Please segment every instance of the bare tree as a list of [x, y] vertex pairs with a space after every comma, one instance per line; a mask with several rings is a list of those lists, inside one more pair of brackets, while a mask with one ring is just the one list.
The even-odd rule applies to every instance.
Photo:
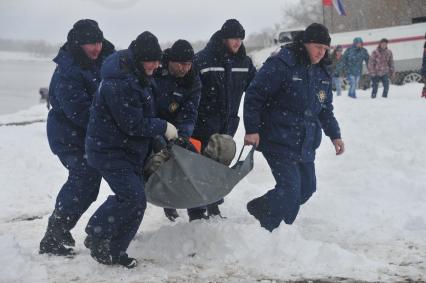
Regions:
[[300, 0], [300, 2], [289, 7], [282, 8], [283, 13], [283, 17], [281, 23], [283, 27], [303, 26], [307, 26], [313, 22], [317, 22], [321, 23], [323, 22], [322, 13], [322, 1]]

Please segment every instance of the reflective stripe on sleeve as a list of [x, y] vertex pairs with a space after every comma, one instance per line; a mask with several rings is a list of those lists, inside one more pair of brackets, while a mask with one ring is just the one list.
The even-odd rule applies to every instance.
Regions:
[[202, 69], [200, 71], [201, 74], [212, 71], [224, 71], [226, 70], [222, 67], [210, 67]]

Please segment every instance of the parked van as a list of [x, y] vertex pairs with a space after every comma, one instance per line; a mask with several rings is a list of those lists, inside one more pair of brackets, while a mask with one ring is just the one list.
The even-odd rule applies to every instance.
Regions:
[[[409, 25], [397, 26], [385, 28], [355, 31], [331, 34], [332, 42], [331, 40], [332, 48], [338, 45], [342, 45], [344, 49], [351, 47], [354, 37], [361, 37], [364, 43], [363, 45], [367, 50], [370, 55], [378, 46], [381, 39], [384, 38], [388, 39], [388, 48], [392, 51], [395, 64], [395, 75], [392, 79], [392, 83], [397, 84], [404, 84], [414, 82], [420, 82], [422, 78], [420, 71], [422, 63], [423, 50], [423, 46], [425, 39], [426, 23], [418, 23]], [[365, 88], [369, 86], [369, 80], [366, 67], [364, 67], [362, 80], [359, 85]]]
[[[382, 38], [388, 38], [388, 48], [392, 51], [395, 64], [395, 75], [392, 79], [392, 83], [397, 84], [404, 84], [414, 82], [421, 82], [422, 78], [420, 71], [422, 63], [423, 50], [423, 46], [425, 39], [426, 23], [417, 23], [415, 24], [405, 25], [376, 29], [362, 30], [338, 33], [331, 34], [331, 43], [333, 48], [337, 45], [342, 45], [344, 49], [351, 47], [354, 37], [362, 37], [364, 45], [370, 55], [377, 47]], [[281, 46], [272, 49], [271, 54], [278, 52], [282, 45], [291, 43], [296, 33], [305, 30], [302, 27], [283, 30], [277, 34], [274, 41]], [[367, 73], [366, 65], [364, 66], [363, 75], [360, 81], [360, 87], [365, 89], [370, 86], [370, 79]]]

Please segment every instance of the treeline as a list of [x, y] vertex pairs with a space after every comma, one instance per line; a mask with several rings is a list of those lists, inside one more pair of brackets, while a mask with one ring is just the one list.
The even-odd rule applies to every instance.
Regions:
[[24, 40], [4, 39], [0, 38], [0, 51], [20, 52], [24, 52], [32, 54], [39, 57], [48, 57], [54, 55], [59, 49], [61, 45], [57, 44], [53, 45], [43, 40]]
[[[35, 56], [40, 57], [51, 57], [56, 54], [63, 43], [53, 44], [49, 43], [44, 40], [24, 40], [8, 39], [0, 38], [0, 51], [21, 52], [29, 53]], [[255, 33], [250, 33], [246, 38], [244, 42], [247, 52], [261, 49], [272, 45], [273, 43], [274, 29], [270, 28], [271, 29], [264, 29], [263, 31]], [[205, 47], [208, 41], [194, 41], [192, 44], [195, 51], [199, 51]], [[174, 42], [164, 42], [160, 45], [164, 48], [170, 47]], [[116, 46], [117, 49], [122, 49], [126, 47], [124, 47]]]
[[[270, 46], [274, 44], [274, 37], [279, 29], [279, 25], [275, 25], [275, 28], [266, 28], [259, 32], [255, 32], [251, 33], [245, 38], [244, 43], [247, 52], [250, 52], [262, 49]], [[197, 52], [204, 48], [208, 42], [207, 40], [200, 40], [191, 42], [191, 43], [196, 53]], [[173, 42], [169, 41], [161, 43], [161, 46], [163, 49], [172, 46]]]

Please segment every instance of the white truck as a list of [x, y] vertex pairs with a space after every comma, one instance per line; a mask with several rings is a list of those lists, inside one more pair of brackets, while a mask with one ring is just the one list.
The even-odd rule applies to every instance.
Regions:
[[[333, 48], [337, 45], [342, 45], [344, 49], [351, 47], [354, 37], [361, 37], [364, 43], [363, 45], [367, 50], [370, 55], [379, 44], [379, 41], [383, 38], [388, 39], [388, 49], [392, 50], [395, 64], [395, 75], [392, 81], [395, 84], [404, 84], [414, 82], [420, 82], [422, 78], [420, 71], [422, 63], [423, 47], [425, 39], [426, 23], [397, 26], [385, 28], [355, 31], [331, 34]], [[360, 86], [367, 87], [369, 84], [369, 79], [364, 75], [364, 83], [360, 82]], [[364, 68], [364, 74], [367, 74], [366, 68]]]
[[[337, 45], [342, 45], [344, 49], [351, 47], [354, 37], [361, 37], [369, 54], [378, 46], [380, 40], [383, 38], [388, 38], [388, 47], [393, 53], [395, 64], [395, 75], [392, 81], [395, 84], [404, 84], [414, 82], [420, 82], [422, 79], [420, 72], [422, 62], [423, 50], [423, 46], [425, 39], [426, 23], [418, 23], [416, 24], [404, 25], [384, 28], [337, 33], [331, 34], [331, 43], [333, 48]], [[305, 28], [295, 28], [281, 31], [275, 40], [282, 45], [290, 42], [296, 32], [303, 30]], [[367, 88], [370, 83], [366, 68], [364, 66], [363, 77], [360, 82], [361, 88]]]

